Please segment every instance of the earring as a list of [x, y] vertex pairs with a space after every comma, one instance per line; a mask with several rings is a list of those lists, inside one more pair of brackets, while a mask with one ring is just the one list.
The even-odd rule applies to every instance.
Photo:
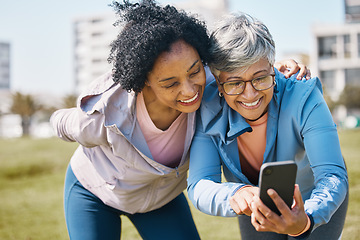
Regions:
[[219, 92], [218, 96], [219, 94], [219, 97], [223, 97], [223, 93]]

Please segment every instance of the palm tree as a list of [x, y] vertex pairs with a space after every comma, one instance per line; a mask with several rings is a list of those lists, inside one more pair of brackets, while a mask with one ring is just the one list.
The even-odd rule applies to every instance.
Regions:
[[12, 105], [10, 110], [12, 113], [20, 115], [21, 119], [22, 131], [22, 135], [27, 137], [30, 133], [30, 127], [32, 118], [35, 113], [41, 109], [41, 107], [35, 100], [33, 96], [26, 94], [21, 94], [20, 92], [16, 92], [16, 93], [12, 95]]

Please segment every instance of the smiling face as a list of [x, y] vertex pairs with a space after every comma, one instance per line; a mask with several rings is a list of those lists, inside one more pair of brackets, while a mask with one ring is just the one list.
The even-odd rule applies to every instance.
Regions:
[[153, 69], [148, 75], [146, 85], [143, 90], [145, 102], [155, 102], [158, 108], [162, 108], [173, 109], [179, 112], [183, 112], [188, 113], [196, 111], [199, 108], [205, 85], [206, 80], [205, 71], [199, 55], [195, 48], [188, 44], [183, 40], [179, 40], [171, 45], [170, 51], [161, 53], [156, 60]]
[[[268, 105], [273, 97], [274, 86], [266, 90], [258, 91], [253, 88], [250, 82], [246, 82], [246, 86], [242, 94], [236, 95], [229, 95], [225, 94], [220, 86], [218, 91], [222, 92], [227, 103], [230, 107], [236, 111], [246, 119], [251, 121], [256, 120], [262, 116], [267, 110]], [[224, 72], [219, 73], [219, 82], [222, 83], [229, 81], [240, 80], [246, 81], [261, 77], [269, 74], [273, 73], [273, 69], [267, 60], [261, 59], [256, 63], [252, 65], [246, 70], [240, 69], [232, 73]]]

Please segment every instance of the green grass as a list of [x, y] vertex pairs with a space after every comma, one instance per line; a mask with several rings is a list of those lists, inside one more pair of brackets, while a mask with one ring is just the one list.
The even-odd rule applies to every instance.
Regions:
[[[70, 158], [77, 145], [73, 143], [68, 143], [56, 138], [42, 139], [22, 138], [18, 139], [0, 139], [0, 196], [1, 201], [0, 208], [0, 240], [17, 240], [68, 239], [63, 211], [63, 185], [65, 172]], [[360, 130], [347, 131], [343, 130], [339, 132], [342, 149], [348, 168], [350, 183], [350, 203], [343, 235], [343, 239], [357, 239], [360, 234], [359, 226], [360, 222], [360, 163], [359, 159], [360, 153]], [[209, 216], [201, 213], [191, 206], [195, 221], [202, 239], [209, 240], [221, 239], [226, 240], [239, 239], [239, 232], [236, 219]], [[141, 239], [136, 230], [126, 217], [122, 217], [123, 221], [122, 239], [130, 240], [135, 239]]]

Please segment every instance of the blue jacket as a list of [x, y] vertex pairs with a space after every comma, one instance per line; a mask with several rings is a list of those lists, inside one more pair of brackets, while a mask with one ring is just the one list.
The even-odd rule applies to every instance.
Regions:
[[[342, 203], [348, 190], [348, 181], [346, 167], [341, 153], [337, 131], [330, 112], [322, 95], [321, 84], [319, 78], [313, 78], [307, 81], [297, 81], [294, 76], [289, 80], [276, 70], [276, 83], [273, 98], [269, 104], [266, 137], [266, 147], [264, 155], [264, 162], [295, 160], [298, 167], [297, 177], [296, 181], [299, 185], [305, 205], [305, 210], [314, 222], [314, 229], [320, 225], [328, 222], [333, 214]], [[197, 209], [207, 214], [221, 216], [236, 216], [229, 203], [229, 198], [240, 188], [251, 183], [241, 171], [238, 149], [236, 138], [243, 133], [252, 129], [242, 116], [228, 106], [224, 98], [219, 97], [215, 80], [207, 86], [204, 95], [202, 104], [197, 115], [197, 121], [196, 132], [190, 149], [190, 168], [188, 180], [188, 192], [189, 198]], [[222, 170], [228, 182], [221, 182]]]

